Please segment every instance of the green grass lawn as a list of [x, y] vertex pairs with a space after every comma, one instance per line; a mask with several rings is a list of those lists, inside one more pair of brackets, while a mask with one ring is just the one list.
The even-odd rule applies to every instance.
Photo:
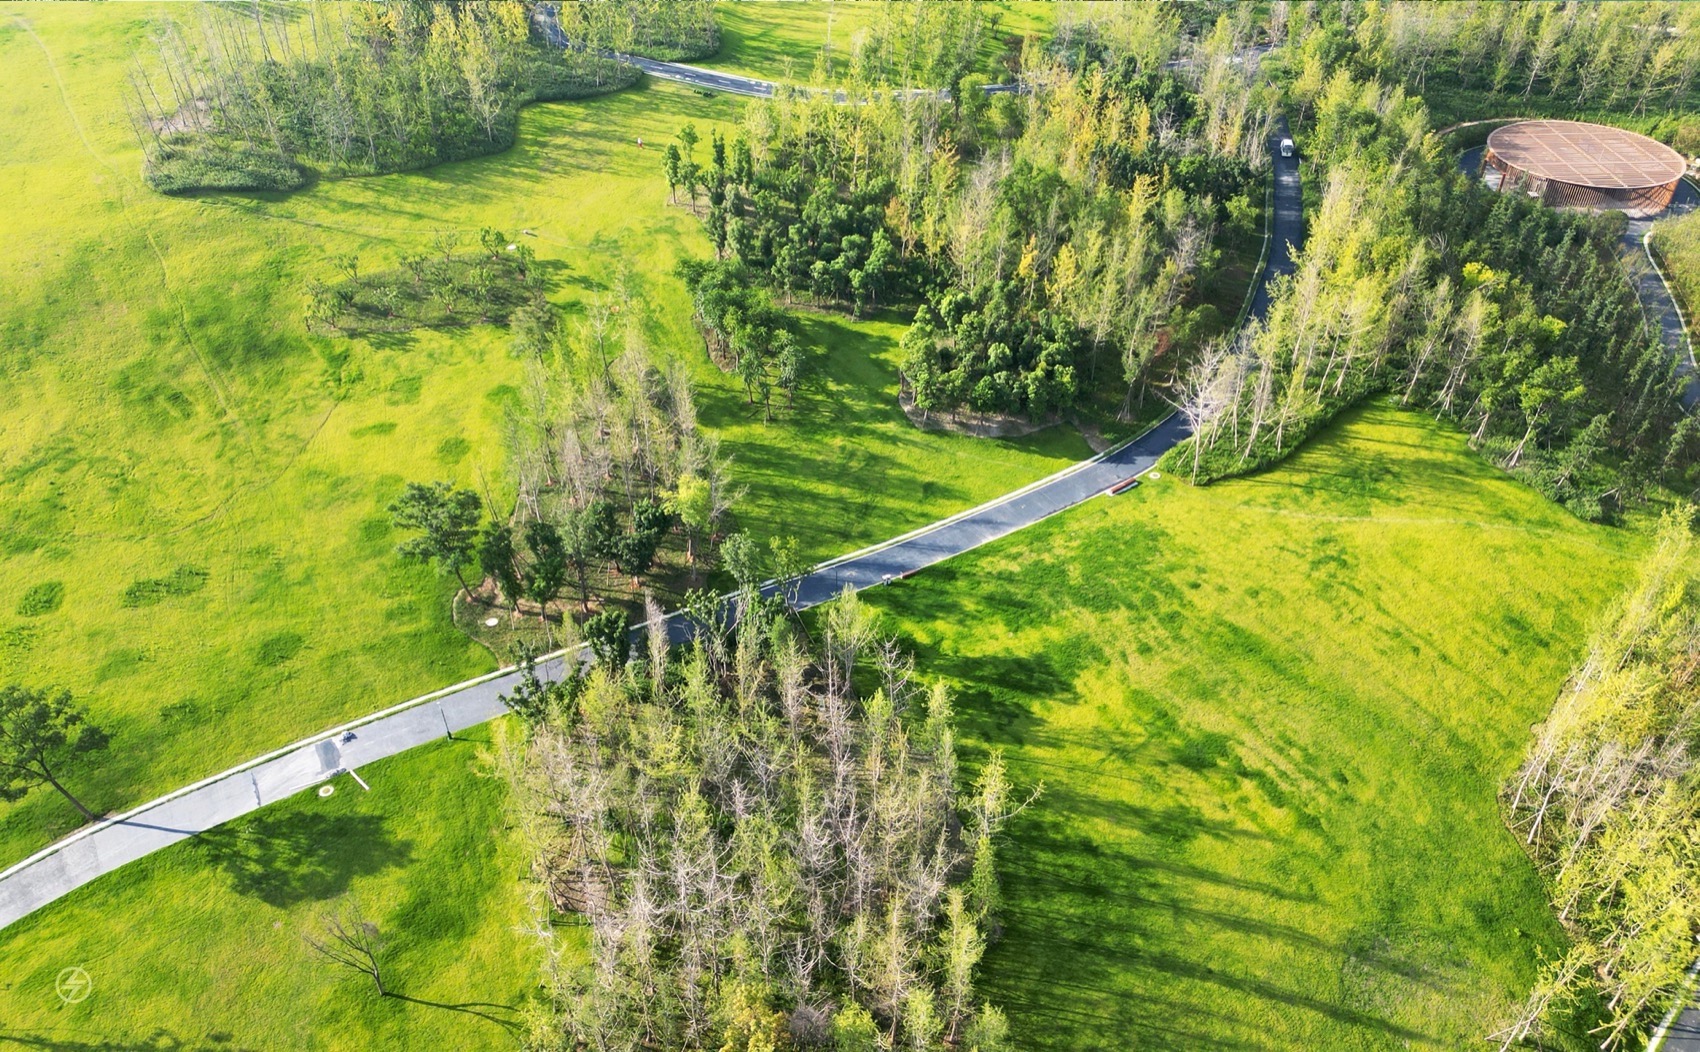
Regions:
[[[329, 799], [308, 792], [144, 859], [0, 931], [0, 1048], [233, 1050], [512, 1049], [518, 1044], [512, 1029], [538, 981], [538, 949], [516, 929], [529, 917], [521, 881], [529, 864], [504, 828], [505, 784], [474, 773], [477, 751], [492, 729], [487, 724], [454, 741], [431, 745], [361, 770], [371, 793], [342, 776]], [[325, 964], [305, 945], [329, 902], [354, 900], [386, 941], [381, 958], [393, 997], [379, 998], [369, 979]], [[81, 1004], [62, 1004], [54, 986], [61, 969], [81, 966], [92, 979], [92, 992]]]
[[1021, 783], [1045, 783], [1044, 796], [1012, 824], [1002, 853], [1007, 930], [987, 958], [981, 989], [1007, 1008], [1023, 1049], [1460, 1049], [1476, 1045], [1529, 990], [1539, 951], [1554, 952], [1562, 939], [1533, 870], [1499, 819], [1494, 795], [1582, 649], [1593, 618], [1630, 581], [1642, 536], [1583, 524], [1469, 453], [1460, 435], [1423, 417], [1376, 405], [1352, 413], [1275, 471], [1198, 490], [1168, 477], [1113, 499], [1102, 499], [869, 596], [916, 652], [920, 673], [952, 682], [968, 756], [1001, 746]]
[[[1534, 874], [1498, 820], [1493, 794], [1577, 654], [1594, 615], [1630, 578], [1643, 537], [1580, 523], [1468, 453], [1459, 435], [1424, 418], [1377, 405], [1352, 413], [1275, 471], [1199, 490], [1168, 478], [1082, 508], [867, 596], [917, 653], [921, 675], [952, 681], [968, 756], [1003, 746], [1020, 783], [1045, 783], [1045, 796], [1013, 823], [1003, 850], [1006, 930], [985, 963], [981, 990], [1008, 1008], [1024, 1049], [1468, 1048], [1532, 981], [1535, 954], [1560, 943]], [[128, 867], [0, 933], [0, 1046], [242, 1048], [513, 1047], [504, 1026], [531, 989], [537, 951], [518, 933], [526, 862], [503, 828], [501, 783], [476, 775], [478, 740], [437, 744], [365, 769], [370, 795], [341, 778], [331, 799], [305, 794]], [[391, 981], [413, 1001], [386, 999], [322, 969], [300, 940], [326, 902], [346, 893], [364, 904], [391, 939]], [[95, 996], [73, 1008], [58, 1004], [53, 978], [73, 964], [92, 974]]]
[[[772, 425], [703, 354], [674, 264], [710, 249], [695, 217], [669, 204], [656, 148], [688, 120], [701, 130], [738, 118], [742, 103], [656, 83], [602, 99], [531, 107], [521, 117], [519, 145], [500, 155], [401, 175], [327, 181], [297, 194], [161, 198], [140, 184], [141, 153], [124, 114], [125, 77], [162, 11], [194, 19], [187, 6], [14, 5], [1, 12], [0, 183], [0, 681], [68, 686], [114, 734], [111, 753], [70, 780], [96, 810], [119, 810], [301, 736], [487, 669], [492, 658], [450, 626], [446, 581], [398, 562], [385, 508], [407, 481], [452, 478], [501, 497], [508, 489], [502, 423], [524, 380], [503, 331], [487, 327], [352, 340], [309, 336], [302, 325], [304, 282], [336, 277], [329, 256], [352, 251], [377, 270], [451, 230], [470, 246], [485, 225], [519, 238], [526, 228], [572, 324], [623, 281], [642, 307], [632, 326], [657, 359], [682, 358], [698, 377], [703, 421], [719, 433], [749, 496], [740, 521], [760, 537], [792, 532], [819, 558], [871, 543], [1020, 486], [1087, 452], [1079, 437], [1057, 431], [1016, 442], [981, 442], [916, 432], [896, 409], [896, 320], [809, 319], [817, 383]], [[71, 807], [41, 791], [0, 809], [0, 867], [76, 826]]]

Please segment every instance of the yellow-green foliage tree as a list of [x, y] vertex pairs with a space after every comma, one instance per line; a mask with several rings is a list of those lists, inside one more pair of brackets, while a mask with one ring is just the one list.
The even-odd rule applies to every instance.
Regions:
[[1553, 906], [1576, 940], [1567, 955], [1549, 964], [1519, 1019], [1499, 1035], [1505, 1047], [1540, 1033], [1596, 993], [1605, 1013], [1594, 1033], [1606, 1050], [1631, 1046], [1646, 1023], [1675, 996], [1694, 953], [1693, 935], [1700, 923], [1700, 772], [1695, 753], [1700, 741], [1700, 568], [1693, 549], [1691, 506], [1667, 513], [1638, 583], [1600, 634], [1541, 729], [1522, 768], [1503, 788], [1506, 817], [1550, 882]]

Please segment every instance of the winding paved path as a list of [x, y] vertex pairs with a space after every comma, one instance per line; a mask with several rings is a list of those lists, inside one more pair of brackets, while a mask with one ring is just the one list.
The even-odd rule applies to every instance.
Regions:
[[1647, 1046], [1647, 1052], [1700, 1052], [1700, 1006], [1695, 1005], [1693, 988], [1697, 975], [1700, 971], [1700, 960], [1689, 969], [1686, 982], [1690, 991], [1679, 1015], [1677, 1007], [1673, 1006], [1656, 1029]]
[[[510, 667], [398, 705], [290, 745], [83, 829], [0, 873], [0, 928], [122, 865], [351, 770], [492, 719], [507, 711], [499, 698], [513, 689], [520, 675]], [[828, 601], [847, 587], [860, 589], [928, 567], [1057, 514], [1147, 470], [1187, 434], [1184, 419], [1175, 413], [1132, 441], [988, 503], [861, 551], [822, 564], [795, 583], [799, 608]], [[1292, 252], [1304, 239], [1297, 158], [1282, 158], [1272, 149], [1275, 183], [1270, 235], [1275, 239], [1249, 317], [1261, 317], [1267, 306], [1266, 286], [1272, 276], [1292, 269]], [[539, 675], [557, 679], [572, 655], [555, 654], [539, 664]], [[670, 638], [686, 639], [689, 627], [681, 616], [667, 618]]]

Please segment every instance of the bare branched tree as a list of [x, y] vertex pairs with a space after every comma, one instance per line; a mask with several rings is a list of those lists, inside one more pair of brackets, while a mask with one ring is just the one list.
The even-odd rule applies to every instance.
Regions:
[[765, 604], [752, 604], [725, 647], [697, 646], [683, 656], [652, 648], [647, 677], [592, 674], [577, 705], [534, 727], [521, 755], [508, 750], [505, 762], [553, 909], [582, 913], [590, 932], [593, 968], [559, 975], [554, 991], [564, 1033], [585, 1046], [693, 1048], [732, 1025], [820, 1030], [851, 1002], [884, 1032], [886, 1046], [927, 1047], [943, 1033], [960, 1034], [979, 1016], [971, 985], [995, 903], [992, 845], [1016, 804], [1001, 758], [994, 754], [961, 799], [948, 695], [919, 683], [909, 658], [876, 633], [872, 616], [851, 596], [835, 603], [821, 628], [823, 658], [812, 658], [800, 637]]
[[383, 941], [377, 925], [367, 919], [357, 900], [343, 897], [322, 915], [317, 930], [304, 935], [304, 940], [312, 951], [327, 962], [368, 976], [373, 982], [380, 996], [389, 996], [384, 984], [380, 959]]

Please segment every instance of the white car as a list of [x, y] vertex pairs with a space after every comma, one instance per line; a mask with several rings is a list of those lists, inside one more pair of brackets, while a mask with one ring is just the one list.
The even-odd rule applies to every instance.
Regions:
[[1295, 153], [1295, 146], [1292, 138], [1284, 138], [1280, 141], [1279, 148], [1281, 157], [1292, 157]]

